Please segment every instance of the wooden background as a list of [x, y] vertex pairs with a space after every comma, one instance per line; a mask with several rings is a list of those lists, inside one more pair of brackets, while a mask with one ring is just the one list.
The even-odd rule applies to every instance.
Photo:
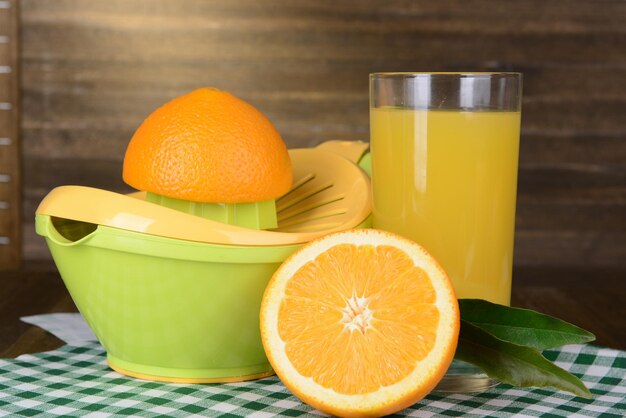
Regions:
[[20, 143], [19, 138], [20, 124], [19, 120], [20, 108], [19, 98], [20, 94], [19, 83], [19, 15], [15, 0], [0, 0], [0, 269], [19, 267], [21, 260], [21, 238], [22, 226], [20, 222], [21, 216], [21, 185], [20, 178], [21, 170]]
[[273, 121], [290, 147], [311, 146], [330, 138], [368, 139], [368, 73], [378, 71], [522, 71], [525, 76], [515, 261], [517, 266], [626, 267], [626, 2], [593, 0], [529, 0], [507, 1], [465, 0], [360, 0], [348, 1], [326, 0], [132, 0], [21, 0], [21, 59], [24, 257], [27, 261], [50, 258], [42, 239], [34, 234], [34, 210], [45, 194], [56, 185], [80, 184], [120, 191], [128, 190], [121, 180], [122, 159], [127, 142], [138, 125], [155, 107], [175, 96], [204, 85], [226, 89], [254, 104]]

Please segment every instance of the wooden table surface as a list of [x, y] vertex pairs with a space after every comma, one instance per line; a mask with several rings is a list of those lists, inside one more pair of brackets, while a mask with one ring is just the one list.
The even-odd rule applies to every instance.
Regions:
[[[525, 267], [515, 269], [512, 299], [512, 305], [537, 310], [567, 320], [592, 332], [597, 336], [596, 345], [626, 350], [626, 269], [599, 269], [589, 270], [566, 268]], [[63, 344], [60, 340], [43, 330], [20, 321], [21, 316], [46, 313], [77, 311], [58, 273], [48, 265], [31, 264], [15, 272], [0, 272], [0, 357], [4, 358], [55, 349]]]

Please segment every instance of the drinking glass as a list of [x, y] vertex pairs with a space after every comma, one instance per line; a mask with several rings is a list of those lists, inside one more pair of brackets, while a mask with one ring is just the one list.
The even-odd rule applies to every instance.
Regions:
[[[370, 137], [373, 198], [373, 224], [376, 228], [398, 233], [420, 244], [437, 259], [450, 278], [458, 298], [478, 298], [505, 305], [510, 303], [521, 108], [522, 75], [518, 73], [376, 73], [370, 75]], [[455, 360], [437, 389], [438, 391], [471, 392], [483, 390], [498, 383], [471, 365]]]

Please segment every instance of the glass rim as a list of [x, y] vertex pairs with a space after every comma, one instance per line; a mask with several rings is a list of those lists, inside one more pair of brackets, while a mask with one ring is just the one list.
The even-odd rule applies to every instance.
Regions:
[[380, 73], [371, 73], [369, 78], [370, 92], [370, 108], [378, 108], [388, 106], [416, 109], [424, 109], [455, 110], [462, 109], [476, 111], [483, 110], [514, 111], [521, 110], [521, 93], [523, 74], [518, 72], [384, 72]]
[[491, 72], [487, 71], [483, 72], [479, 71], [473, 72], [464, 72], [459, 72], [374, 72], [369, 74], [369, 78], [382, 77], [396, 77], [400, 78], [405, 77], [420, 77], [443, 76], [456, 76], [469, 77], [478, 76], [476, 77], [485, 76], [522, 76], [522, 72]]

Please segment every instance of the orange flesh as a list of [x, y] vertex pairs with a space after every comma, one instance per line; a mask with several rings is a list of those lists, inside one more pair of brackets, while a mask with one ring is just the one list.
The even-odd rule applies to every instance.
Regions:
[[440, 312], [435, 305], [435, 291], [427, 274], [415, 264], [402, 250], [389, 246], [381, 246], [342, 244], [331, 248], [300, 268], [286, 285], [284, 298], [280, 306], [278, 324], [280, 337], [286, 344], [285, 351], [294, 368], [303, 376], [310, 377], [318, 384], [342, 394], [362, 394], [376, 391], [382, 386], [389, 386], [405, 378], [434, 347]]

